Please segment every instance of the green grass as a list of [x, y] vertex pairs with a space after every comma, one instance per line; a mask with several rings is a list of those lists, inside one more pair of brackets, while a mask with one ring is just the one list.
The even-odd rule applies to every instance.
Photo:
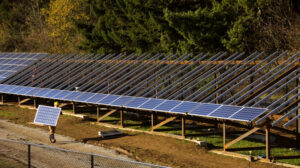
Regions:
[[5, 117], [3, 118], [14, 116], [16, 115], [16, 112], [0, 111], [0, 117]]

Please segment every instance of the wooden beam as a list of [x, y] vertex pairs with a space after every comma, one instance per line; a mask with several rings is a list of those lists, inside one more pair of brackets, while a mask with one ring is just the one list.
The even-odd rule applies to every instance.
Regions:
[[112, 114], [118, 110], [112, 110], [108, 112], [99, 118], [98, 122], [99, 122], [108, 116]]
[[120, 124], [121, 128], [124, 128], [124, 114], [123, 110], [124, 109], [120, 110]]
[[65, 106], [69, 105], [69, 103], [63, 103], [58, 106], [61, 108]]
[[4, 96], [5, 95], [1, 94], [1, 104], [4, 104]]
[[290, 75], [290, 72], [294, 71], [297, 67], [298, 66], [294, 65], [285, 72], [278, 76], [274, 79], [265, 85], [260, 88], [256, 89], [254, 92], [254, 93], [247, 97], [242, 100], [236, 104], [236, 105], [240, 106], [238, 105], [242, 105], [244, 104], [256, 96], [267, 88], [283, 78], [284, 77], [288, 75], [289, 73]]
[[153, 127], [152, 128], [152, 132], [156, 129], [172, 121], [176, 119], [178, 117], [170, 117], [160, 123], [156, 125]]
[[270, 161], [270, 128], [268, 125], [265, 129], [265, 139], [266, 143], [265, 141], [266, 145], [266, 160], [269, 161]]
[[225, 149], [229, 147], [243, 139], [247, 137], [253, 133], [259, 130], [260, 129], [262, 129], [258, 127], [254, 127], [254, 128], [243, 134], [237, 138], [228, 143], [224, 146], [225, 148]]
[[72, 107], [73, 113], [74, 115], [76, 113], [75, 109], [76, 111], [75, 106], [75, 102], [72, 102]]
[[38, 99], [34, 98], [34, 106], [33, 104], [34, 108], [37, 108], [37, 100]]
[[18, 95], [18, 104], [20, 107], [20, 97]]
[[32, 99], [28, 98], [27, 98], [21, 101], [19, 101], [19, 105], [20, 105]]
[[151, 115], [151, 128], [153, 128], [154, 124], [154, 112], [152, 112]]
[[97, 122], [99, 122], [99, 108], [98, 105], [96, 111], [97, 109]]
[[226, 125], [224, 121], [223, 123], [223, 150], [225, 153], [226, 149]]
[[183, 115], [182, 120], [182, 138], [185, 138], [185, 117]]
[[[299, 147], [300, 149], [300, 123], [298, 118], [296, 121], [296, 127], [295, 131], [296, 133], [296, 137], [297, 147]], [[300, 86], [300, 78], [298, 78], [296, 82], [297, 82], [297, 85], [295, 86]], [[298, 107], [298, 110], [296, 112], [296, 116], [300, 114], [300, 110]], [[300, 106], [300, 96], [296, 99], [299, 100], [297, 106]], [[299, 88], [297, 92], [300, 93], [300, 89]]]

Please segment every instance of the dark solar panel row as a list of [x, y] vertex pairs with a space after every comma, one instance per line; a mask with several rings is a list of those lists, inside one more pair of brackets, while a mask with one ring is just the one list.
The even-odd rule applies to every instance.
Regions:
[[12, 85], [0, 84], [0, 92], [3, 93], [20, 95], [53, 99], [87, 103], [103, 105], [122, 107], [144, 110], [183, 114], [188, 113], [189, 115], [196, 116], [208, 117], [241, 121], [250, 122], [254, 120], [264, 113], [268, 109], [262, 108], [246, 107], [229, 105], [225, 105], [204, 103], [184, 101], [170, 100], [151, 98], [138, 97], [130, 96], [124, 96], [109, 94], [94, 93], [86, 92], [82, 92], [63, 90], [43, 88], [29, 87]]
[[45, 56], [45, 54], [41, 54], [25, 53], [0, 53], [0, 81], [11, 76], [12, 75], [16, 72], [19, 71], [28, 65], [39, 59], [44, 56]]

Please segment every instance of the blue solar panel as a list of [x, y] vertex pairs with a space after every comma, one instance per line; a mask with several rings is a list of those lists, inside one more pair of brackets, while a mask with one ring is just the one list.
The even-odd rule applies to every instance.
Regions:
[[16, 86], [16, 87], [8, 92], [11, 94], [15, 94], [20, 90], [25, 88], [27, 87], [21, 86]]
[[153, 109], [160, 104], [166, 100], [158, 99], [151, 98], [151, 99], [140, 106], [137, 108], [151, 110]]
[[34, 96], [38, 97], [42, 97], [51, 91], [52, 91], [52, 89], [44, 88], [42, 90], [34, 94]]
[[49, 98], [53, 98], [53, 97], [61, 92], [61, 90], [56, 89], [52, 89], [52, 91], [51, 91], [42, 97]]
[[62, 98], [65, 100], [67, 100], [71, 101], [75, 98], [82, 94], [82, 92], [72, 92], [72, 93]]
[[111, 105], [109, 104], [120, 97], [121, 96], [115, 95], [108, 95], [108, 96], [101, 100], [97, 102], [98, 104]]
[[8, 87], [10, 85], [2, 84], [0, 86], [0, 92], [4, 91], [6, 87]]
[[8, 93], [12, 90], [18, 86], [13, 85], [9, 85], [1, 92], [6, 93]]
[[135, 98], [129, 102], [125, 105], [123, 106], [127, 107], [136, 108], [140, 106], [147, 101], [150, 100], [149, 98], [137, 97]]
[[64, 100], [63, 98], [72, 93], [72, 92], [73, 91], [63, 90], [56, 95], [51, 98]]
[[61, 111], [61, 108], [47, 106], [39, 105], [34, 121], [34, 123], [45, 124], [45, 125], [56, 126], [57, 124], [58, 119]]
[[153, 109], [159, 111], [163, 111], [167, 112], [169, 111], [177, 105], [181, 103], [181, 101], [171, 100], [165, 100], [164, 102], [155, 108]]
[[170, 112], [181, 113], [189, 112], [190, 111], [196, 107], [200, 105], [200, 103], [192, 102], [183, 102], [174, 108], [170, 110]]
[[101, 100], [107, 96], [109, 95], [105, 94], [98, 93], [96, 94], [92, 97], [86, 100], [87, 103], [96, 103]]
[[82, 94], [79, 96], [73, 99], [73, 101], [81, 102], [85, 102], [90, 98], [95, 95], [95, 93], [91, 93], [87, 92], [84, 93], [85, 92], [81, 92]]
[[122, 106], [134, 98], [135, 97], [129, 96], [122, 96], [120, 97], [111, 103], [110, 105]]
[[16, 92], [16, 94], [23, 95], [24, 95], [28, 92], [34, 89], [33, 87], [26, 87]]
[[36, 93], [41, 91], [43, 89], [41, 88], [35, 88], [26, 93], [24, 95], [28, 96], [32, 96]]
[[222, 106], [215, 111], [210, 114], [209, 115], [209, 116], [219, 118], [227, 118], [234, 114], [235, 113], [243, 108], [243, 107], [236, 106], [224, 105]]
[[203, 103], [205, 104], [202, 104], [198, 107], [197, 107], [191, 111], [188, 113], [192, 115], [206, 116], [210, 113], [212, 112], [221, 106], [222, 105], [214, 104], [209, 104]]
[[266, 111], [268, 110], [264, 108], [256, 108], [246, 107], [244, 108], [235, 114], [229, 117], [230, 119], [246, 121], [250, 121], [249, 122], [254, 120]]

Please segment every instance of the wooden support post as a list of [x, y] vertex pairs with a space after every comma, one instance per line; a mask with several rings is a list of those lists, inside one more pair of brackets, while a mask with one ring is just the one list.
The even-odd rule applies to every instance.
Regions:
[[5, 95], [1, 94], [1, 104], [4, 104], [4, 96]]
[[[295, 128], [296, 134], [296, 143], [298, 148], [300, 148], [300, 123], [298, 118], [296, 121], [296, 130]], [[300, 110], [299, 108], [296, 112], [296, 116], [299, 115], [300, 115]], [[300, 86], [300, 78], [298, 78], [297, 82], [297, 86]], [[298, 89], [298, 93], [300, 93], [300, 89]], [[300, 106], [300, 102], [298, 102], [298, 106]], [[299, 100], [300, 100], [300, 97], [296, 98]]]
[[75, 109], [76, 111], [75, 106], [75, 102], [72, 102], [72, 107], [73, 113], [74, 115], [76, 113]]
[[185, 117], [183, 115], [182, 120], [182, 138], [185, 138]]
[[225, 153], [226, 149], [226, 124], [227, 123], [223, 122], [223, 150]]
[[265, 136], [266, 150], [266, 160], [269, 161], [270, 161], [270, 127], [268, 124], [265, 129], [265, 132], [266, 136], [265, 134], [266, 138]]
[[34, 99], [34, 106], [33, 104], [34, 108], [37, 108], [37, 101], [35, 97]]
[[98, 122], [99, 122], [103, 119], [117, 111], [118, 110], [112, 110], [108, 112], [101, 117], [100, 117]]
[[153, 130], [154, 124], [154, 112], [152, 112], [151, 115], [151, 130]]
[[19, 95], [18, 98], [18, 105], [20, 106], [21, 105], [20, 100], [21, 102]]
[[99, 115], [99, 107], [97, 105], [97, 122], [101, 121], [99, 119], [100, 116]]
[[124, 128], [124, 113], [122, 108], [120, 111], [120, 124], [121, 128]]
[[152, 132], [156, 129], [172, 121], [176, 119], [176, 117], [170, 117], [160, 123], [156, 125], [153, 127], [152, 128]]

